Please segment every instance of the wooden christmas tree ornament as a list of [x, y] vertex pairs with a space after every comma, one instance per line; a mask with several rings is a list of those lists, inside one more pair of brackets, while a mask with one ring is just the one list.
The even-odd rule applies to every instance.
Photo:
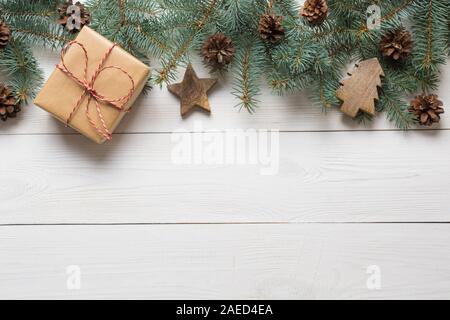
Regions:
[[379, 100], [378, 89], [382, 86], [381, 79], [384, 74], [383, 70], [377, 58], [368, 59], [358, 63], [348, 79], [343, 80], [341, 86], [338, 90], [336, 95], [343, 103], [341, 110], [350, 117], [355, 118], [361, 110], [371, 115], [375, 115], [375, 101]]
[[208, 112], [211, 112], [211, 110], [207, 95], [207, 92], [217, 83], [217, 79], [199, 79], [191, 64], [189, 64], [185, 74], [182, 82], [177, 84], [167, 86], [169, 91], [177, 96], [181, 99], [181, 114], [184, 118], [190, 111], [196, 107], [198, 107]]

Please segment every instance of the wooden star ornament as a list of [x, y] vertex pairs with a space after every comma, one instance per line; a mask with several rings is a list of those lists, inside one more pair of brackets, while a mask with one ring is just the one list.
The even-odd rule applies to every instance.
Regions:
[[193, 109], [197, 107], [202, 109], [208, 112], [211, 112], [211, 110], [207, 95], [208, 91], [217, 83], [217, 79], [212, 79], [208, 78], [204, 79], [199, 79], [191, 64], [188, 65], [188, 66], [182, 82], [177, 84], [169, 85], [168, 90], [172, 93], [177, 96], [181, 99], [181, 115], [184, 117]]

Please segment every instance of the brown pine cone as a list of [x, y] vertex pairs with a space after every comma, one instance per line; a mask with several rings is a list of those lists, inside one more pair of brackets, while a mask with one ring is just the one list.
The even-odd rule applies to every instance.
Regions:
[[443, 102], [439, 100], [437, 95], [419, 95], [412, 101], [409, 110], [413, 115], [415, 115], [420, 124], [426, 126], [430, 126], [435, 123], [439, 123], [440, 119], [440, 114], [444, 114]]
[[[90, 15], [89, 11], [85, 7], [85, 6], [78, 1], [74, 5], [73, 0], [69, 0], [57, 8], [60, 18], [57, 22], [61, 25], [65, 27], [69, 31], [74, 32], [81, 31], [82, 27], [90, 23]], [[71, 17], [76, 17], [76, 10], [70, 10], [71, 6], [75, 6], [79, 8], [80, 16], [79, 25], [76, 20]]]
[[412, 52], [413, 48], [413, 44], [412, 37], [410, 32], [401, 27], [401, 28], [395, 30], [391, 30], [386, 33], [382, 38], [379, 45], [379, 49], [383, 56], [388, 58], [394, 61], [402, 60], [408, 57]]
[[301, 10], [301, 15], [305, 18], [312, 24], [316, 25], [320, 24], [324, 22], [328, 15], [328, 5], [326, 0], [306, 0]]
[[276, 16], [272, 14], [264, 14], [261, 18], [259, 22], [259, 26], [258, 30], [260, 35], [262, 39], [267, 40], [273, 43], [275, 43], [283, 39], [285, 34], [285, 31], [282, 25], [283, 17], [281, 16]]
[[8, 44], [11, 37], [11, 31], [7, 24], [3, 21], [0, 21], [0, 49], [6, 47], [7, 43]]
[[225, 67], [231, 63], [234, 57], [236, 50], [233, 43], [231, 39], [222, 33], [218, 33], [208, 38], [202, 48], [202, 55], [204, 59], [204, 63], [208, 65], [214, 69], [220, 69]]
[[16, 114], [21, 111], [20, 107], [17, 102], [17, 100], [14, 96], [11, 89], [8, 87], [2, 84], [0, 84], [0, 119], [5, 122], [8, 118], [12, 118], [16, 117]]

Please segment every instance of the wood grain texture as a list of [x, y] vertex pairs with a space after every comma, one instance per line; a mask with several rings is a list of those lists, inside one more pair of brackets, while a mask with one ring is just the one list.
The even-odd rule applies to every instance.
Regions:
[[[147, 97], [141, 97], [134, 111], [124, 119], [112, 144], [100, 147], [75, 134], [35, 106], [25, 107], [18, 120], [0, 124], [2, 163], [0, 167], [0, 298], [52, 298], [257, 299], [300, 298], [361, 299], [401, 298], [450, 299], [450, 224], [417, 222], [450, 222], [450, 116], [444, 115], [439, 130], [410, 132], [386, 131], [394, 128], [381, 116], [367, 126], [356, 124], [336, 108], [324, 113], [308, 99], [308, 93], [279, 97], [264, 89], [256, 115], [250, 115], [233, 108], [236, 102], [230, 93], [231, 80], [221, 80], [210, 96], [213, 114], [195, 113], [183, 121], [179, 113], [179, 100], [164, 89], [155, 88]], [[272, 176], [262, 176], [257, 165], [175, 165], [170, 158], [173, 148], [170, 133], [177, 129], [198, 132], [198, 121], [202, 130], [210, 131], [232, 129], [281, 129], [279, 173]], [[69, 292], [66, 287], [68, 265], [80, 265], [82, 273], [82, 290]], [[382, 273], [382, 290], [367, 290], [367, 266], [378, 265]], [[446, 106], [450, 106], [450, 65], [443, 68], [441, 89], [438, 93]], [[41, 51], [38, 55], [46, 75], [50, 74], [58, 61], [58, 54]], [[202, 78], [209, 75], [198, 61], [194, 65]]]
[[182, 82], [180, 83], [169, 85], [168, 90], [181, 99], [181, 116], [184, 117], [188, 115], [192, 111], [197, 108], [199, 108], [209, 113], [211, 112], [211, 109], [207, 94], [210, 89], [217, 83], [217, 79], [208, 78], [204, 79], [200, 79], [197, 75], [191, 63], [189, 64], [186, 71]]
[[362, 61], [356, 65], [351, 74], [349, 74], [350, 77], [342, 81], [342, 86], [337, 91], [336, 95], [343, 103], [341, 109], [342, 112], [353, 118], [355, 118], [361, 111], [365, 112], [374, 117], [376, 113], [375, 102], [379, 100], [378, 90], [382, 87], [381, 77], [385, 75], [377, 58], [373, 58], [371, 59]]
[[[450, 225], [386, 225], [382, 224], [346, 225], [310, 225], [283, 225], [121, 226], [0, 227], [0, 298], [72, 298], [183, 299], [378, 299], [382, 298], [401, 299], [439, 299], [450, 298], [450, 243], [448, 239]], [[71, 291], [66, 289], [66, 266], [77, 265], [81, 270], [81, 290]], [[377, 265], [381, 272], [381, 290], [367, 289], [367, 267]]]
[[282, 133], [280, 137], [279, 174], [268, 176], [261, 175], [261, 166], [245, 165], [177, 165], [172, 162], [173, 143], [170, 135], [117, 135], [113, 143], [100, 148], [79, 136], [0, 136], [0, 140], [3, 150], [11, 150], [8, 156], [3, 158], [0, 174], [0, 224], [57, 223], [123, 223], [284, 222], [395, 222], [450, 221], [450, 154], [448, 150], [450, 132], [444, 131], [402, 133], [394, 132], [378, 132]]

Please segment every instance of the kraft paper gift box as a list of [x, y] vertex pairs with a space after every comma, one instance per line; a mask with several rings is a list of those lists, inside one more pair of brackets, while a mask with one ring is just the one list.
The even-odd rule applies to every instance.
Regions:
[[118, 46], [116, 46], [111, 42], [88, 27], [84, 27], [80, 32], [74, 42], [63, 50], [61, 61], [46, 83], [34, 102], [38, 106], [47, 111], [57, 118], [93, 141], [99, 144], [111, 139], [111, 135], [144, 88], [150, 72], [149, 67]]

